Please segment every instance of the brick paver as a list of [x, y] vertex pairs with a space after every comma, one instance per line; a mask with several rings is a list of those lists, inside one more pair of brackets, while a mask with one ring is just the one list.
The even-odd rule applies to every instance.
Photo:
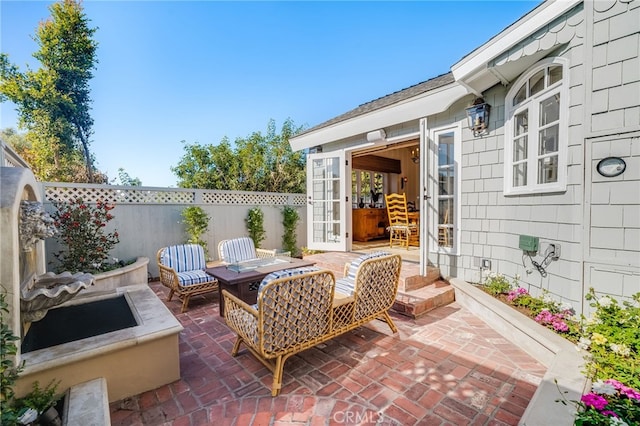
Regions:
[[[290, 358], [286, 363], [281, 395], [271, 398], [271, 373], [243, 348], [236, 358], [229, 356], [235, 338], [219, 315], [217, 294], [193, 298], [188, 311], [182, 315], [178, 301], [165, 302], [185, 328], [180, 337], [181, 380], [110, 405], [112, 425], [344, 425], [412, 425], [501, 425], [516, 424], [545, 372], [545, 368], [501, 336], [482, 321], [455, 303], [436, 309], [417, 319], [391, 314], [400, 332], [392, 335], [386, 323], [375, 321]], [[166, 289], [156, 281], [149, 284], [162, 300], [166, 300]]]

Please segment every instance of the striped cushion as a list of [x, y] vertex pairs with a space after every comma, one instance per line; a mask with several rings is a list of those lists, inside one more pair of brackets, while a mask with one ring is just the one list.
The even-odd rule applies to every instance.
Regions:
[[320, 269], [317, 267], [299, 267], [301, 268], [287, 269], [273, 272], [267, 275], [262, 281], [258, 289], [258, 293], [262, 293], [261, 292], [265, 286], [274, 280], [281, 278], [294, 276], [311, 272], [317, 271]]
[[195, 270], [191, 271], [177, 272], [180, 287], [181, 286], [188, 286], [196, 284], [205, 283], [213, 280], [213, 277], [209, 275], [204, 271], [200, 270]]
[[204, 270], [206, 267], [206, 262], [204, 250], [200, 245], [194, 244], [186, 244], [182, 245], [168, 246], [161, 255], [161, 263], [173, 269], [177, 272], [181, 272], [197, 270]]
[[220, 248], [220, 260], [229, 263], [234, 263], [257, 258], [255, 246], [253, 240], [248, 237], [241, 237], [239, 238], [227, 240], [222, 242]]
[[344, 295], [351, 296], [354, 294], [355, 284], [353, 280], [346, 277], [342, 278], [336, 280], [335, 285], [335, 291]]
[[378, 251], [363, 255], [356, 259], [351, 262], [346, 278], [350, 279], [350, 280], [355, 283], [356, 273], [359, 267], [365, 260], [386, 256], [390, 254], [390, 252]]

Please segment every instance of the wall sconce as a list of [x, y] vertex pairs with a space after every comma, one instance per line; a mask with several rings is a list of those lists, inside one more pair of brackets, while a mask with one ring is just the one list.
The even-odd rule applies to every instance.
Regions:
[[469, 129], [473, 132], [474, 136], [478, 136], [486, 130], [488, 126], [490, 110], [490, 105], [484, 102], [483, 98], [477, 98], [474, 102], [472, 106], [466, 109], [468, 120], [468, 125]]
[[412, 162], [416, 163], [416, 164], [420, 162], [420, 156], [419, 145], [418, 147], [412, 148], [411, 151], [411, 158]]
[[372, 131], [367, 133], [367, 141], [370, 142], [377, 142], [382, 141], [386, 139], [386, 133], [383, 128], [378, 130]]

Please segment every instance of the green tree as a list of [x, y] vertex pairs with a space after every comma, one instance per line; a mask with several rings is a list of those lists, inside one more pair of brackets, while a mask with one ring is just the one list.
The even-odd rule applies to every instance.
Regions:
[[300, 193], [304, 192], [306, 176], [305, 168], [306, 158], [303, 152], [292, 152], [289, 143], [289, 138], [300, 132], [304, 128], [295, 126], [291, 119], [287, 119], [278, 134], [274, 120], [269, 121], [266, 134], [255, 132], [245, 138], [236, 138], [234, 149], [226, 136], [218, 145], [184, 144], [185, 153], [177, 165], [171, 169], [178, 178], [178, 187], [189, 188]]
[[138, 178], [133, 178], [122, 168], [118, 168], [118, 179], [117, 184], [115, 179], [111, 180], [111, 184], [116, 184], [126, 186], [142, 186], [142, 181]]
[[[36, 176], [42, 180], [53, 180], [94, 182], [102, 180], [104, 175], [94, 176], [94, 158], [89, 149], [93, 120], [90, 115], [90, 96], [89, 81], [93, 76], [92, 71], [95, 67], [97, 43], [91, 38], [96, 30], [90, 27], [79, 0], [62, 0], [49, 6], [51, 17], [39, 24], [34, 39], [40, 48], [33, 55], [42, 65], [36, 72], [28, 68], [26, 72], [22, 72], [10, 62], [7, 54], [0, 54], [0, 101], [8, 99], [16, 104], [19, 118], [19, 127], [27, 130], [26, 139], [27, 143], [25, 159], [30, 162]], [[79, 173], [79, 164], [84, 164], [84, 173]]]

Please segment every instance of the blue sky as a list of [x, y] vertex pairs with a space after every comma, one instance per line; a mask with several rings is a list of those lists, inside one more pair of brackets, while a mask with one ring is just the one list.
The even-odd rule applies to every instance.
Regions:
[[[278, 130], [285, 119], [291, 118], [296, 125], [314, 126], [367, 102], [447, 72], [454, 63], [535, 7], [540, 1], [496, 1], [327, 2], [105, 1], [84, 0], [83, 7], [92, 27], [98, 27], [94, 37], [99, 44], [97, 55], [99, 61], [91, 85], [94, 131], [91, 148], [97, 160], [97, 167], [115, 179], [120, 166], [131, 176], [140, 178], [144, 186], [176, 186], [177, 177], [169, 169], [177, 165], [184, 152], [182, 141], [204, 144], [217, 144], [226, 136], [232, 141], [256, 131], [265, 132], [269, 119], [275, 119]], [[0, 47], [21, 70], [38, 68], [39, 64], [31, 55], [38, 49], [32, 38], [38, 23], [50, 15], [47, 7], [53, 2], [1, 0], [0, 5]], [[5, 103], [1, 105], [0, 128], [17, 127], [17, 117], [13, 104]]]

